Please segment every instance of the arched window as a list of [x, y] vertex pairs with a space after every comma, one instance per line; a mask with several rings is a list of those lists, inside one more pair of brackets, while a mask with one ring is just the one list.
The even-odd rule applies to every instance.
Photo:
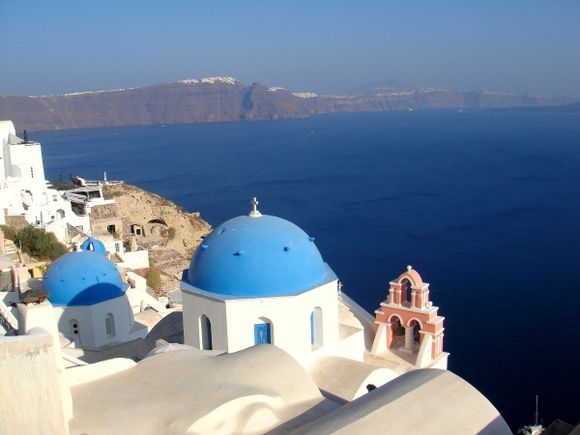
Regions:
[[272, 325], [270, 320], [265, 318], [259, 318], [254, 325], [254, 345], [265, 344], [272, 344]]
[[316, 307], [310, 314], [310, 330], [311, 346], [312, 350], [318, 349], [323, 346], [323, 332], [322, 311], [320, 307]]
[[115, 336], [115, 324], [113, 315], [109, 312], [105, 317], [105, 325], [106, 333], [107, 337], [111, 337]]
[[200, 349], [205, 350], [213, 350], [212, 335], [211, 322], [205, 314], [200, 317], [199, 321], [200, 339]]

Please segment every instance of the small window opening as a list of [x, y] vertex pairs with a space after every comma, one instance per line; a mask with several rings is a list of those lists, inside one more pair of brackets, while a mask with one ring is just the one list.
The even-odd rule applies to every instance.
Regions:
[[106, 336], [111, 337], [115, 336], [115, 327], [114, 318], [112, 314], [108, 313], [105, 318]]

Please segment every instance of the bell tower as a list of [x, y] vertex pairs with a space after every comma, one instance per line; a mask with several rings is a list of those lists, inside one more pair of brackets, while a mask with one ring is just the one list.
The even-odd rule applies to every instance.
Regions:
[[418, 272], [409, 265], [406, 271], [395, 280], [389, 283], [387, 299], [380, 304], [380, 308], [375, 311], [378, 327], [371, 353], [378, 354], [385, 352], [391, 352], [403, 354], [411, 358], [417, 368], [428, 367], [446, 368], [448, 354], [443, 352], [444, 318], [438, 315], [438, 307], [434, 306], [430, 300], [429, 284], [424, 282]]

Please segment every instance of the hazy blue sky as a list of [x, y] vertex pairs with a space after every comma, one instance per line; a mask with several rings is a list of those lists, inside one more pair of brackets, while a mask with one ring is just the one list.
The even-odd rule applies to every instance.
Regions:
[[172, 0], [158, 1], [136, 0], [57, 0], [0, 0], [0, 38], [2, 58], [0, 70], [0, 94], [48, 94], [84, 90], [123, 88], [212, 75], [231, 75], [248, 84], [255, 81], [299, 90], [332, 93], [344, 92], [374, 81], [396, 79], [418, 86], [460, 89], [510, 91], [580, 97], [580, 0], [500, 0], [302, 1], [220, 1]]

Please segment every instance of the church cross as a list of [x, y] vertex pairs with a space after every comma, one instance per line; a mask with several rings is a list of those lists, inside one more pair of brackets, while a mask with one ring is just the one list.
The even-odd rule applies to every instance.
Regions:
[[259, 203], [259, 202], [256, 197], [253, 197], [251, 201], [252, 208], [250, 213], [249, 216], [252, 217], [261, 217], [262, 215], [258, 209], [257, 207]]

